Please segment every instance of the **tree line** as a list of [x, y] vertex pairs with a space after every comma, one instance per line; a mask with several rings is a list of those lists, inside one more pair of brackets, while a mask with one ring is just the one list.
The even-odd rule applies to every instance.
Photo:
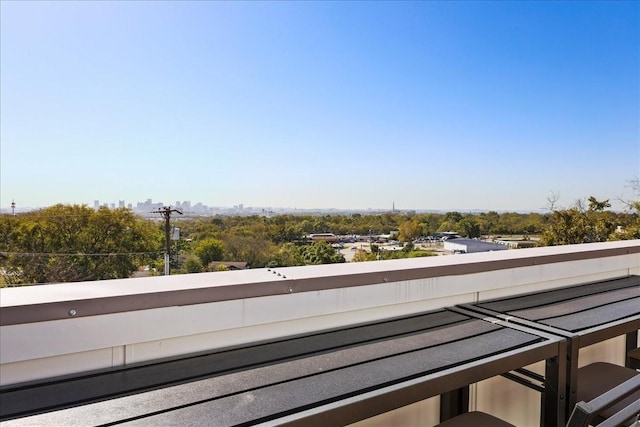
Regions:
[[[381, 235], [397, 230], [399, 240], [407, 243], [402, 251], [378, 251], [378, 246], [372, 245], [371, 252], [355, 254], [354, 261], [432, 255], [427, 251], [419, 250], [411, 244], [416, 238], [444, 231], [453, 231], [465, 237], [512, 235], [539, 236], [539, 245], [558, 245], [640, 238], [640, 202], [632, 201], [624, 212], [612, 211], [610, 202], [590, 197], [566, 209], [558, 209], [551, 205], [548, 213], [483, 212], [479, 213], [448, 212], [412, 214], [393, 212], [376, 215], [355, 214], [347, 215], [331, 215], [223, 216], [174, 219], [173, 225], [181, 230], [181, 239], [172, 243], [171, 263], [172, 273], [191, 273], [226, 269], [224, 262], [240, 261], [252, 268], [292, 266], [346, 262], [344, 257], [326, 242], [310, 242], [304, 237], [313, 233], [333, 233], [337, 235]], [[0, 216], [0, 285], [9, 286], [38, 283], [86, 281], [129, 277], [142, 266], [149, 266], [159, 274], [163, 271], [164, 225], [162, 221], [143, 218], [126, 209], [90, 208], [84, 205], [58, 205], [22, 214]]]

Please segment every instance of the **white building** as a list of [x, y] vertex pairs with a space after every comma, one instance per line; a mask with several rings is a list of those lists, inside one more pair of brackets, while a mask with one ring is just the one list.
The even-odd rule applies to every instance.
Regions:
[[467, 253], [484, 252], [506, 250], [509, 248], [503, 245], [493, 243], [485, 242], [478, 240], [463, 238], [457, 238], [455, 239], [449, 239], [444, 241], [444, 249], [453, 253]]

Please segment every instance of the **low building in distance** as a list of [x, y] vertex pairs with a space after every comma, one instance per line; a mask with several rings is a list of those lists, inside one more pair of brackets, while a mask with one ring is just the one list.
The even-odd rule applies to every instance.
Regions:
[[453, 253], [467, 253], [484, 252], [506, 250], [509, 248], [504, 245], [465, 238], [456, 238], [454, 239], [450, 239], [444, 240], [444, 249]]

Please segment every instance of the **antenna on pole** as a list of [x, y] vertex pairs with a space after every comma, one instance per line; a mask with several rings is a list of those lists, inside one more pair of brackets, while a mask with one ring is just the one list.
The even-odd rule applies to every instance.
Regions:
[[165, 236], [166, 242], [164, 260], [164, 275], [170, 275], [169, 263], [170, 265], [170, 238], [171, 230], [170, 223], [171, 213], [175, 212], [182, 215], [181, 211], [177, 209], [172, 209], [170, 205], [167, 207], [162, 207], [156, 211], [152, 211], [152, 213], [158, 213], [162, 215], [165, 220]]

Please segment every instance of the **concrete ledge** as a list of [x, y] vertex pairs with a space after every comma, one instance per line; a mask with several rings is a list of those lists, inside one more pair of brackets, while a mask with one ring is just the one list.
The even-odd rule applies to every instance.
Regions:
[[73, 283], [32, 286], [0, 289], [0, 326], [83, 317], [175, 306], [179, 306], [326, 290], [449, 276], [457, 276], [527, 267], [636, 254], [640, 254], [640, 240], [550, 247], [449, 256], [371, 262], [224, 272]]
[[387, 261], [196, 274], [9, 288], [0, 290], [0, 385], [27, 381], [193, 353], [351, 325], [487, 299], [621, 277], [640, 273], [640, 240], [619, 242], [513, 250], [497, 252]]

